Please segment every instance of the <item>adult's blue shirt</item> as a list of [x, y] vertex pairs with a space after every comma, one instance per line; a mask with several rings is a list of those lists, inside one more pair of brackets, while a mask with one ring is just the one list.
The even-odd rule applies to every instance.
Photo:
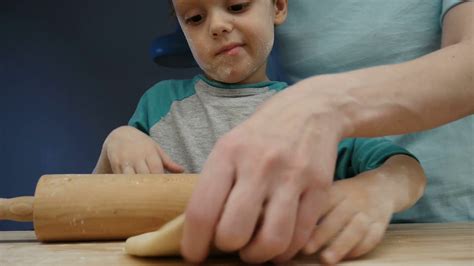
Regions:
[[[290, 0], [289, 5], [289, 14], [286, 22], [277, 28], [277, 45], [281, 79], [291, 84], [301, 79], [314, 75], [341, 72], [368, 67], [402, 62], [422, 56], [440, 48], [443, 17], [449, 10], [463, 1], [453, 0], [399, 0], [393, 1], [371, 0]], [[406, 148], [418, 157], [428, 177], [428, 184], [424, 195], [414, 207], [394, 216], [393, 222], [433, 222], [474, 220], [474, 115], [434, 129], [419, 133], [390, 137], [398, 144]]]

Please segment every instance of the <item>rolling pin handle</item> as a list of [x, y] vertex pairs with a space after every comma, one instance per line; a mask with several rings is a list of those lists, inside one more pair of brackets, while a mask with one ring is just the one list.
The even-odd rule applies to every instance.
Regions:
[[8, 199], [0, 198], [0, 220], [9, 220], [22, 222], [26, 222], [33, 221], [33, 208], [34, 196], [23, 196], [25, 197], [20, 197]]

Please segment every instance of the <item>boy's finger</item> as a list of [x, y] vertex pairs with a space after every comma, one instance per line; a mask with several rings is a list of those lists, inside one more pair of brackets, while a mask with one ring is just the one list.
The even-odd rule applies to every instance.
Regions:
[[144, 161], [140, 161], [136, 163], [134, 168], [136, 173], [139, 174], [150, 174], [150, 172], [147, 163]]
[[312, 254], [319, 250], [323, 246], [336, 236], [339, 231], [347, 224], [352, 216], [353, 211], [348, 204], [340, 203], [324, 217], [321, 222], [317, 227], [304, 249], [305, 254]]
[[356, 247], [352, 249], [346, 257], [350, 258], [354, 258], [358, 257], [367, 253], [375, 247], [382, 239], [383, 238], [386, 227], [384, 224], [380, 223], [372, 223], [369, 228], [367, 233], [362, 241], [358, 243]]
[[173, 161], [169, 155], [157, 144], [155, 146], [158, 153], [161, 159], [162, 167], [173, 173], [180, 173], [184, 171], [184, 168], [180, 165]]
[[276, 257], [273, 261], [278, 263], [288, 261], [300, 251], [310, 238], [318, 220], [322, 215], [327, 205], [327, 191], [320, 189], [313, 189], [308, 191], [301, 197], [297, 218], [293, 239], [288, 249], [282, 254]]
[[126, 163], [121, 164], [121, 173], [126, 174], [135, 174], [135, 172], [134, 168], [131, 164], [126, 162]]
[[359, 212], [354, 216], [348, 224], [342, 231], [322, 253], [321, 256], [323, 261], [328, 264], [334, 264], [344, 258], [346, 254], [350, 252], [365, 236], [369, 228], [370, 219], [363, 213]]
[[164, 170], [161, 159], [157, 153], [154, 154], [146, 157], [146, 163], [149, 169], [151, 174], [159, 174], [164, 173]]
[[244, 247], [240, 252], [240, 256], [245, 262], [254, 263], [262, 263], [272, 259], [281, 254], [287, 249], [290, 244], [293, 237], [300, 195], [300, 191], [295, 188], [287, 186], [281, 186], [276, 189], [269, 199], [266, 208], [262, 226], [258, 230], [254, 239], [252, 239], [248, 246]]
[[230, 193], [216, 230], [215, 241], [216, 247], [223, 251], [229, 252], [238, 250], [245, 246], [250, 240], [254, 231], [260, 214], [262, 210], [262, 206], [266, 195], [265, 185], [257, 183], [255, 178], [242, 178], [237, 180], [235, 185]]
[[119, 161], [117, 157], [111, 154], [107, 154], [109, 162], [113, 172], [113, 174], [121, 174], [122, 172], [122, 170]]
[[230, 159], [226, 158], [222, 154], [214, 149], [205, 165], [188, 204], [185, 214], [186, 216], [183, 233], [183, 238], [181, 244], [181, 253], [188, 261], [195, 262], [201, 262], [206, 258], [209, 251], [209, 247], [214, 235], [215, 229], [227, 197], [230, 191], [234, 181], [234, 169]]

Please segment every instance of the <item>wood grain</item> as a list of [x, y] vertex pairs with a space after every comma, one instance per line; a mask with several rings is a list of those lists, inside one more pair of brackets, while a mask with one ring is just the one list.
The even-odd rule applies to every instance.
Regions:
[[45, 242], [56, 241], [122, 240], [134, 235], [156, 230], [169, 221], [181, 214], [184, 210], [198, 175], [186, 174], [164, 174], [162, 175], [46, 175], [41, 177], [36, 188], [34, 203], [34, 227], [38, 239]]
[[[474, 223], [447, 223], [445, 224], [410, 224], [390, 225], [384, 240], [374, 251], [359, 259], [342, 263], [342, 265], [439, 265], [474, 265]], [[128, 256], [124, 251], [124, 242], [101, 242], [44, 244], [36, 241], [33, 231], [27, 232], [0, 232], [0, 265], [171, 265], [187, 265], [184, 261], [178, 257], [161, 259], [145, 259]], [[210, 258], [205, 264], [233, 265], [242, 264], [237, 256], [228, 255]], [[317, 256], [300, 256], [291, 261], [288, 265], [305, 265], [318, 263]]]
[[28, 196], [19, 197], [12, 199], [8, 199], [0, 198], [0, 220], [27, 221], [33, 221], [33, 209], [34, 197]]

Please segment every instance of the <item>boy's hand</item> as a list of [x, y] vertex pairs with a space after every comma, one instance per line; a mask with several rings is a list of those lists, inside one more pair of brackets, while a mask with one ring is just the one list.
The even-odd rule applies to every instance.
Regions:
[[323, 262], [333, 264], [345, 258], [354, 258], [370, 252], [382, 239], [393, 213], [401, 211], [413, 206], [423, 194], [426, 183], [426, 177], [422, 168], [418, 161], [407, 155], [395, 155], [386, 160], [383, 165], [373, 170], [362, 173], [352, 178], [335, 182], [329, 192], [329, 203], [323, 213], [323, 218], [318, 223], [312, 235], [303, 250], [307, 255], [322, 249], [321, 256]]
[[320, 256], [324, 263], [332, 264], [336, 263], [344, 258], [352, 258], [360, 256], [370, 251], [380, 242], [389, 223], [394, 210], [393, 202], [385, 192], [383, 185], [377, 177], [377, 170], [372, 170], [361, 174], [353, 178], [335, 182], [329, 193], [329, 203], [326, 207], [322, 218], [314, 230], [310, 239], [302, 251], [306, 254], [312, 254], [321, 250]]
[[[383, 165], [373, 170], [362, 173], [352, 178], [335, 182], [328, 191], [328, 204], [321, 210], [315, 209], [322, 212], [321, 218], [303, 249], [303, 253], [310, 254], [320, 251], [322, 262], [333, 264], [345, 258], [354, 258], [365, 254], [372, 250], [381, 240], [393, 213], [398, 212], [413, 206], [422, 195], [426, 184], [426, 177], [418, 161], [409, 156], [403, 155], [395, 155], [386, 160]], [[291, 248], [273, 260], [277, 262], [289, 261], [299, 250], [295, 248]]]
[[[127, 126], [122, 126], [112, 131], [104, 142], [100, 160], [98, 164], [103, 167], [96, 167], [95, 173], [102, 173], [111, 172], [115, 174], [155, 174], [164, 173], [164, 169], [176, 173], [184, 171], [183, 167], [174, 162], [160, 147], [156, 142], [147, 135], [133, 127]], [[108, 168], [110, 170], [102, 170]], [[107, 167], [102, 166], [107, 165]]]

